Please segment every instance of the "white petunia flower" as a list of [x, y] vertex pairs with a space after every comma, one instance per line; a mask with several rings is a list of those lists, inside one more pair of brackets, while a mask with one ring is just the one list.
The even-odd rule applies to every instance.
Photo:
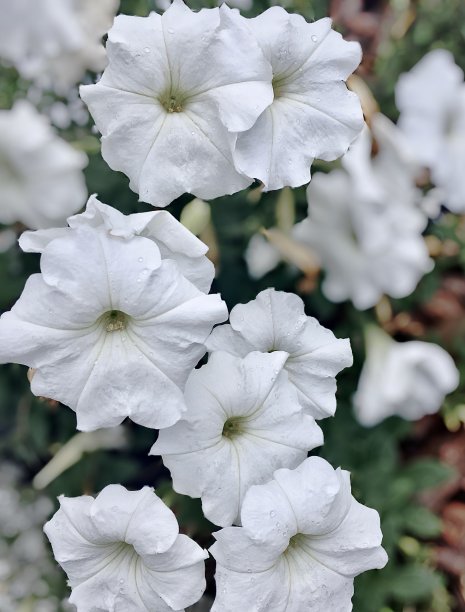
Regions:
[[109, 64], [98, 84], [81, 87], [81, 93], [102, 135], [102, 155], [112, 169], [124, 172], [130, 179], [130, 187], [139, 194], [140, 199], [158, 206], [165, 206], [185, 192], [208, 199], [240, 191], [252, 182], [235, 170], [231, 151], [236, 138], [235, 133], [249, 129], [263, 110], [272, 102], [271, 69], [253, 37], [238, 14], [224, 5], [219, 9], [204, 9], [197, 13], [192, 12], [181, 0], [175, 0], [162, 16], [152, 12], [147, 18], [119, 15], [109, 33], [107, 45]]
[[105, 67], [106, 61], [105, 50], [102, 44], [102, 38], [110, 26], [119, 6], [119, 0], [39, 0], [0, 0], [0, 57], [12, 64], [24, 78], [32, 80], [42, 88], [53, 88], [58, 94], [66, 94], [72, 86], [81, 80], [87, 70], [100, 71]]
[[78, 612], [177, 612], [199, 600], [205, 588], [204, 560], [209, 555], [187, 536], [180, 534], [178, 524], [173, 513], [157, 496], [151, 488], [145, 487], [138, 491], [129, 491], [120, 485], [108, 485], [95, 499], [87, 495], [73, 498], [59, 496], [60, 508], [43, 528], [51, 543], [55, 558], [67, 574], [69, 585], [72, 589], [70, 600], [77, 608]]
[[162, 430], [150, 453], [162, 455], [163, 462], [170, 469], [175, 490], [192, 497], [201, 497], [204, 515], [217, 525], [225, 526], [239, 521], [241, 504], [245, 494], [251, 485], [267, 482], [277, 467], [295, 467], [307, 456], [307, 452], [323, 443], [323, 434], [312, 417], [303, 413], [295, 392], [288, 384], [284, 366], [288, 354], [279, 351], [269, 355], [254, 352], [241, 359], [219, 351], [211, 355], [208, 364], [192, 373], [187, 383], [185, 394], [187, 410], [182, 420], [170, 428]]
[[310, 181], [310, 167], [314, 159], [334, 160], [342, 155], [364, 126], [360, 103], [356, 94], [348, 91], [344, 82], [357, 67], [361, 59], [361, 49], [358, 43], [344, 41], [340, 34], [331, 29], [331, 21], [328, 17], [309, 24], [301, 15], [287, 13], [282, 7], [272, 7], [257, 17], [246, 21], [256, 37], [273, 70], [274, 101], [261, 115], [253, 127], [238, 136], [234, 157], [238, 169], [248, 176], [261, 180], [265, 186], [265, 190], [278, 189], [284, 186], [298, 187]]
[[176, 262], [182, 274], [201, 291], [207, 293], [210, 289], [215, 273], [213, 263], [205, 256], [209, 248], [166, 211], [157, 211], [145, 213], [138, 213], [126, 216], [114, 208], [102, 203], [94, 195], [89, 198], [85, 212], [68, 218], [69, 228], [56, 228], [43, 231], [25, 232], [21, 235], [19, 242], [22, 249], [26, 252], [37, 252], [42, 253], [48, 244], [53, 240], [73, 233], [74, 229], [85, 226], [100, 228], [106, 233], [113, 236], [128, 239], [134, 236], [140, 236], [151, 239], [159, 248], [162, 259], [170, 259]]
[[[61, 401], [77, 412], [77, 429], [86, 430], [115, 426], [128, 416], [137, 423], [154, 428], [171, 426], [186, 408], [182, 393], [187, 376], [205, 352], [204, 342], [215, 324], [225, 320], [228, 311], [218, 295], [206, 295], [186, 279], [175, 260], [162, 258], [160, 249], [152, 238], [136, 234], [129, 220], [126, 232], [123, 224], [92, 227], [91, 223], [75, 217], [71, 221], [77, 225], [44, 245], [41, 260], [41, 273], [30, 276], [16, 305], [0, 318], [0, 363], [11, 361], [37, 368], [30, 385], [33, 393]], [[40, 232], [39, 238], [46, 236], [46, 232]], [[30, 235], [25, 243], [31, 245]]]
[[241, 513], [242, 527], [227, 527], [214, 534], [217, 541], [210, 550], [217, 563], [216, 577], [217, 595], [211, 612], [233, 612], [246, 609], [251, 612], [348, 612], [352, 610], [353, 578], [364, 571], [385, 566], [388, 557], [381, 545], [382, 536], [378, 512], [360, 504], [351, 495], [349, 472], [334, 469], [322, 458], [310, 457], [294, 470], [282, 469], [276, 471], [271, 481], [263, 485], [251, 487], [245, 497]]
[[446, 395], [456, 389], [459, 383], [459, 373], [450, 355], [437, 344], [419, 341], [396, 342], [380, 328], [369, 327], [366, 334], [366, 358], [354, 399], [355, 414], [361, 424], [368, 427], [375, 425], [392, 415], [397, 415], [407, 420], [416, 420], [428, 414], [435, 413], [440, 409]]
[[380, 156], [370, 161], [371, 137], [366, 129], [342, 161], [349, 171], [335, 170], [325, 175], [321, 173], [314, 177], [307, 190], [308, 207], [308, 218], [296, 225], [293, 232], [296, 239], [311, 247], [319, 257], [326, 274], [322, 286], [323, 291], [327, 298], [335, 302], [351, 299], [356, 308], [363, 310], [374, 306], [384, 294], [397, 298], [404, 297], [412, 293], [422, 276], [434, 267], [421, 233], [425, 225], [425, 216], [418, 207], [418, 194], [415, 188], [410, 168], [402, 156], [396, 155], [395, 148], [384, 149], [382, 139]]
[[260, 351], [264, 353], [275, 351], [283, 351], [288, 354], [283, 367], [288, 375], [290, 385], [296, 389], [300, 403], [313, 418], [323, 418], [334, 415], [336, 408], [336, 383], [335, 376], [343, 369], [352, 365], [352, 355], [349, 339], [337, 339], [331, 331], [321, 326], [315, 318], [306, 316], [303, 301], [295, 294], [267, 289], [258, 294], [257, 298], [246, 304], [237, 304], [230, 313], [230, 324], [216, 327], [206, 342], [209, 351], [223, 350], [242, 357], [253, 351]]
[[465, 213], [465, 174], [463, 170], [465, 162], [465, 87], [463, 71], [457, 66], [451, 53], [443, 49], [436, 49], [427, 54], [407, 73], [401, 75], [396, 86], [396, 103], [400, 111], [398, 124], [412, 147], [419, 162], [430, 169], [433, 182], [444, 191], [446, 205], [454, 212]]
[[87, 195], [87, 191], [82, 170], [87, 164], [87, 157], [75, 149], [56, 134], [45, 117], [39, 114], [32, 105], [25, 101], [18, 101], [11, 110], [0, 110], [0, 223], [10, 224], [18, 221], [31, 228], [50, 227], [63, 224], [67, 216], [76, 212], [84, 205]]

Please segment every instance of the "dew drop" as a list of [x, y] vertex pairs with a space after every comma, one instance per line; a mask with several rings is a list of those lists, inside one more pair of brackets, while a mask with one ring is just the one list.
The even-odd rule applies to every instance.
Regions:
[[174, 30], [170, 28], [170, 29], [167, 30], [169, 34], [174, 34]]
[[312, 42], [316, 43], [318, 41], [318, 37], [316, 35], [312, 35], [311, 38]]
[[144, 50], [145, 53], [150, 53], [150, 49], [149, 47], [145, 47]]
[[271, 510], [270, 513], [270, 517], [273, 518], [276, 516], [276, 512], [273, 510]]
[[143, 258], [141, 257], [139, 257], [138, 260], [141, 264], [143, 262]]

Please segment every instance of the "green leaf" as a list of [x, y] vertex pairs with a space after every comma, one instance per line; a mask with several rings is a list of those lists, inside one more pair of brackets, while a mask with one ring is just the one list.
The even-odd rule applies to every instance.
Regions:
[[442, 524], [440, 519], [436, 515], [426, 508], [421, 506], [410, 506], [403, 512], [403, 517], [405, 528], [409, 533], [424, 539], [436, 538], [441, 534]]
[[401, 603], [408, 604], [426, 600], [430, 598], [435, 590], [441, 586], [441, 580], [440, 576], [430, 569], [422, 566], [409, 566], [399, 569], [396, 573], [396, 577], [391, 584], [391, 594], [394, 599]]
[[455, 474], [455, 469], [432, 458], [418, 460], [412, 463], [405, 468], [402, 473], [403, 476], [412, 480], [415, 485], [415, 490], [421, 490], [434, 487], [440, 485], [453, 478]]

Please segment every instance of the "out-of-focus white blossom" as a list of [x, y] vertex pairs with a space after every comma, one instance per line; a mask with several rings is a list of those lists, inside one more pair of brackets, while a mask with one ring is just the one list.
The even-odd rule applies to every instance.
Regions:
[[49, 499], [43, 496], [38, 497], [31, 491], [20, 484], [21, 472], [11, 463], [3, 462], [0, 474], [0, 608], [2, 612], [20, 612], [26, 610], [49, 612], [56, 612], [59, 603], [50, 590], [50, 582], [58, 579], [57, 569], [47, 550], [46, 541], [42, 532], [42, 525], [53, 509], [53, 505]]
[[321, 326], [316, 319], [305, 314], [303, 301], [294, 294], [267, 289], [258, 294], [257, 298], [245, 304], [238, 304], [230, 312], [230, 324], [216, 327], [206, 342], [209, 351], [225, 351], [242, 357], [253, 351], [268, 353], [275, 351], [284, 351], [287, 355], [283, 366], [288, 375], [290, 385], [296, 390], [300, 402], [307, 412], [315, 418], [324, 418], [334, 414], [336, 409], [336, 383], [335, 376], [344, 368], [352, 365], [352, 355], [349, 339], [337, 339], [331, 331]]
[[252, 352], [243, 359], [218, 351], [210, 356], [208, 364], [192, 373], [187, 383], [185, 394], [187, 410], [182, 420], [170, 428], [162, 430], [150, 454], [161, 454], [164, 464], [170, 469], [175, 491], [195, 497], [201, 497], [203, 511], [206, 517], [217, 525], [226, 526], [239, 521], [241, 505], [245, 494], [251, 485], [267, 482], [277, 467], [296, 467], [307, 455], [308, 451], [323, 443], [323, 434], [312, 417], [304, 414], [294, 389], [289, 386], [284, 366], [288, 355], [282, 352], [267, 354]]
[[374, 426], [389, 416], [396, 415], [408, 420], [415, 420], [439, 410], [446, 395], [457, 388], [459, 381], [459, 373], [450, 355], [440, 346], [432, 343], [419, 341], [396, 342], [380, 328], [370, 327], [366, 333], [366, 358], [354, 399], [355, 414], [361, 424], [368, 427]]
[[397, 298], [404, 297], [412, 292], [423, 275], [432, 269], [433, 264], [421, 233], [426, 223], [426, 216], [419, 206], [421, 198], [415, 186], [413, 164], [406, 148], [393, 135], [394, 126], [381, 116], [374, 116], [374, 130], [379, 140], [379, 154], [371, 159], [372, 139], [367, 127], [341, 161], [346, 170], [335, 170], [325, 175], [321, 173], [314, 177], [307, 190], [308, 218], [296, 225], [293, 232], [295, 238], [311, 247], [318, 256], [325, 273], [322, 288], [327, 298], [336, 302], [351, 299], [356, 308], [363, 310], [374, 306], [384, 294]]
[[210, 550], [217, 562], [216, 579], [218, 592], [211, 612], [235, 612], [239, 610], [253, 610], [257, 612], [348, 612], [352, 611], [353, 578], [364, 571], [385, 566], [388, 557], [381, 545], [382, 536], [378, 512], [360, 504], [351, 496], [349, 472], [334, 469], [321, 457], [307, 458], [296, 470], [280, 469], [275, 472], [272, 480], [266, 484], [251, 487], [245, 497], [241, 513], [242, 527], [227, 527], [214, 534], [217, 541]]
[[11, 110], [0, 110], [0, 223], [10, 224], [18, 221], [33, 229], [63, 225], [68, 216], [76, 212], [84, 205], [87, 195], [87, 191], [82, 170], [87, 164], [87, 158], [83, 153], [79, 152], [57, 135], [46, 118], [38, 113], [32, 105], [25, 101], [18, 101]]
[[282, 256], [278, 249], [273, 245], [261, 234], [254, 234], [250, 240], [244, 255], [250, 276], [255, 279], [259, 279], [275, 268], [282, 261]]
[[187, 536], [179, 534], [179, 528], [174, 514], [156, 495], [151, 488], [145, 487], [138, 491], [129, 491], [120, 485], [108, 485], [96, 498], [85, 496], [73, 498], [59, 496], [60, 508], [43, 528], [51, 543], [55, 558], [65, 571], [72, 591], [70, 601], [76, 605], [79, 612], [123, 611], [130, 612], [154, 611], [161, 612], [179, 611], [199, 600], [205, 588], [204, 559], [209, 555]]
[[465, 163], [465, 88], [463, 71], [457, 66], [451, 53], [443, 49], [436, 49], [427, 54], [407, 73], [401, 75], [396, 86], [396, 103], [400, 111], [398, 124], [412, 147], [420, 163], [430, 169], [432, 180], [444, 193], [446, 205], [452, 212], [465, 213], [465, 174], [463, 170]]
[[162, 16], [152, 12], [148, 17], [118, 16], [109, 34], [107, 45], [109, 64], [98, 84], [81, 87], [81, 93], [102, 135], [102, 155], [112, 169], [123, 171], [130, 179], [130, 187], [139, 194], [140, 199], [158, 206], [165, 206], [185, 192], [207, 199], [236, 192], [253, 182], [238, 172], [234, 166], [232, 152], [236, 138], [235, 133], [250, 129], [262, 111], [272, 102], [271, 69], [253, 36], [239, 15], [225, 5], [218, 8], [193, 12], [180, 0], [175, 0]]
[[342, 155], [363, 127], [363, 117], [358, 97], [348, 90], [344, 82], [357, 67], [361, 59], [361, 49], [358, 43], [344, 41], [340, 34], [331, 29], [331, 20], [327, 18], [308, 24], [301, 15], [287, 13], [282, 7], [272, 7], [257, 17], [247, 20], [247, 24], [257, 39], [273, 71], [274, 101], [260, 116], [251, 129], [238, 135], [234, 156], [237, 168], [246, 175], [264, 182], [265, 190], [278, 189], [284, 186], [297, 187], [310, 181], [310, 167], [314, 159], [334, 160]]
[[[354, 196], [365, 203], [366, 216], [379, 216], [381, 210], [392, 218], [392, 222], [416, 232], [421, 233], [426, 227], [428, 218], [422, 207], [423, 195], [416, 185], [416, 180], [420, 167], [404, 135], [394, 123], [381, 113], [374, 113], [371, 117], [371, 131], [366, 124], [361, 134], [341, 159], [342, 165], [349, 174], [353, 183]], [[376, 155], [372, 157], [372, 150], [376, 146]], [[371, 224], [371, 220], [367, 220], [367, 225]], [[392, 232], [388, 229], [388, 235]]]
[[[41, 273], [30, 276], [21, 296], [13, 308], [0, 318], [0, 361], [21, 363], [36, 369], [31, 384], [32, 393], [61, 401], [76, 411], [78, 428], [85, 431], [115, 426], [129, 415], [136, 423], [155, 428], [170, 426], [178, 420], [185, 409], [183, 390], [188, 374], [205, 352], [204, 342], [215, 324], [225, 320], [228, 311], [218, 295], [206, 295], [185, 277], [182, 269], [168, 251], [185, 230], [163, 217], [123, 217], [92, 200], [88, 213], [70, 219], [72, 229], [37, 233], [37, 246], [33, 247], [34, 234], [26, 236], [25, 242], [29, 249], [42, 250]], [[192, 237], [192, 244], [185, 243], [185, 253], [194, 246], [194, 254], [201, 257], [204, 245]], [[164, 249], [157, 241], [158, 222], [174, 233], [164, 235]]]
[[119, 0], [12, 0], [0, 0], [0, 57], [13, 65], [24, 78], [32, 80], [41, 88], [51, 88], [60, 94], [66, 94], [71, 87], [81, 80], [87, 70], [100, 71], [105, 67], [106, 59], [102, 38], [110, 26], [119, 6]]

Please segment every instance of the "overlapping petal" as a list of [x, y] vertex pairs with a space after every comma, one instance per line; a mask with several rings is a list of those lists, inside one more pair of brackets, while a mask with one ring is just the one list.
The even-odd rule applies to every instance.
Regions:
[[285, 351], [288, 355], [284, 368], [288, 374], [289, 382], [297, 391], [299, 400], [309, 414], [316, 418], [324, 418], [334, 414], [336, 407], [335, 393], [336, 389], [335, 377], [339, 371], [353, 363], [349, 340], [345, 339], [336, 339], [333, 333], [319, 324], [315, 318], [306, 316], [302, 300], [294, 294], [267, 289], [261, 292], [255, 300], [235, 306], [230, 313], [230, 325], [216, 326], [206, 343], [208, 351], [223, 350], [235, 355], [244, 356], [256, 350], [266, 353], [274, 351]]
[[247, 21], [249, 27], [256, 37], [273, 70], [274, 101], [262, 114], [250, 130], [238, 135], [234, 156], [237, 168], [248, 176], [262, 180], [266, 190], [288, 186], [295, 187], [310, 182], [310, 167], [315, 157], [331, 161], [342, 155], [361, 130], [363, 125], [362, 113], [357, 96], [346, 88], [344, 82], [360, 63], [361, 51], [358, 43], [344, 41], [340, 35], [332, 30], [330, 19], [322, 19], [313, 23], [307, 23], [300, 15], [290, 14], [280, 7], [272, 7], [257, 17]]
[[179, 535], [178, 525], [174, 515], [148, 486], [138, 491], [129, 491], [119, 485], [108, 485], [95, 499], [89, 496], [73, 498], [60, 497], [60, 508], [45, 526], [44, 530], [52, 545], [55, 558], [67, 574], [72, 591], [70, 601], [76, 605], [79, 611], [96, 612], [121, 612], [125, 610], [137, 612], [158, 610], [165, 612], [178, 611], [200, 599], [205, 588], [204, 563], [207, 553], [185, 535]]
[[242, 528], [225, 528], [215, 535], [217, 541], [210, 549], [217, 562], [217, 595], [212, 611], [233, 612], [246, 597], [250, 597], [249, 609], [255, 611], [288, 612], [340, 610], [349, 612], [352, 608], [353, 578], [365, 570], [383, 567], [387, 561], [386, 553], [381, 547], [382, 536], [377, 512], [361, 505], [351, 496], [349, 473], [333, 469], [326, 461], [318, 457], [310, 457], [294, 470], [282, 469], [276, 471], [271, 481], [265, 484], [251, 487], [245, 497], [241, 514]]
[[136, 422], [149, 427], [166, 427], [176, 422], [184, 410], [183, 388], [190, 371], [205, 352], [203, 343], [214, 325], [227, 317], [226, 307], [217, 295], [206, 296], [184, 277], [176, 262], [171, 259], [161, 259], [160, 250], [153, 239], [128, 232], [126, 238], [87, 224], [78, 224], [74, 228], [62, 231], [43, 248], [41, 263], [42, 274], [30, 277], [21, 297], [11, 311], [3, 315], [0, 321], [0, 360], [22, 363], [36, 369], [32, 382], [32, 392], [64, 402], [77, 412], [78, 429], [88, 430], [117, 425], [128, 415]]
[[113, 207], [101, 203], [93, 194], [89, 199], [84, 213], [68, 218], [69, 228], [61, 228], [30, 232], [24, 232], [20, 238], [20, 246], [26, 252], [37, 252], [42, 253], [49, 242], [59, 237], [63, 237], [76, 228], [86, 226], [97, 228], [113, 236], [129, 239], [135, 236], [141, 236], [152, 239], [159, 249], [162, 259], [171, 259], [175, 261], [183, 275], [203, 292], [208, 293], [214, 276], [214, 266], [206, 257], [208, 247], [189, 231], [170, 214], [166, 211], [157, 211], [146, 213], [138, 213], [126, 216]]
[[243, 359], [221, 352], [211, 354], [208, 364], [192, 373], [186, 386], [185, 395], [187, 410], [182, 420], [172, 427], [161, 432], [150, 454], [161, 454], [165, 465], [171, 470], [174, 487], [178, 492], [201, 498], [204, 514], [216, 524], [224, 526], [238, 521], [243, 498], [250, 485], [267, 481], [277, 467], [298, 465], [306, 456], [308, 451], [322, 443], [322, 433], [312, 417], [303, 413], [294, 389], [287, 384], [287, 374], [282, 370], [288, 354], [279, 351], [269, 355], [253, 352]]
[[251, 181], [236, 170], [231, 156], [237, 132], [249, 129], [261, 113], [272, 101], [271, 70], [253, 36], [235, 13], [226, 6], [194, 13], [180, 0], [175, 0], [162, 16], [153, 13], [146, 18], [119, 15], [109, 34], [107, 49], [109, 64], [97, 85], [81, 87], [81, 94], [102, 134], [102, 154], [112, 169], [124, 171], [129, 177], [131, 188], [139, 194], [140, 199], [158, 206], [165, 206], [185, 191], [206, 199], [235, 192], [249, 185]]

